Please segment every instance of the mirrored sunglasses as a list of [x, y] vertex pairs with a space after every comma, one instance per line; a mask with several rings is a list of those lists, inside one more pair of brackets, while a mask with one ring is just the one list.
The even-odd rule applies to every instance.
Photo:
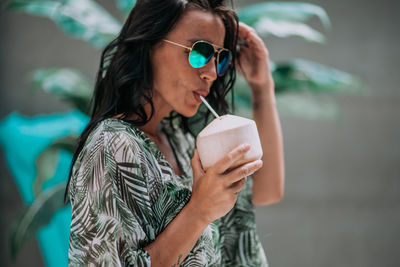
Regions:
[[190, 64], [193, 68], [200, 68], [206, 65], [212, 58], [215, 54], [217, 60], [216, 65], [218, 77], [224, 75], [230, 64], [232, 56], [230, 51], [225, 48], [220, 48], [215, 51], [214, 45], [206, 41], [200, 40], [193, 43], [192, 47], [188, 47], [175, 42], [169, 40], [163, 39], [163, 41], [191, 50], [190, 51], [188, 59]]

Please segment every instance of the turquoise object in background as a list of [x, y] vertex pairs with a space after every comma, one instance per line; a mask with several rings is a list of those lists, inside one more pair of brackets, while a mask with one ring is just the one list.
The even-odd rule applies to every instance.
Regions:
[[[45, 115], [40, 115], [33, 117], [22, 116], [16, 112], [10, 114], [0, 122], [0, 144], [3, 149], [7, 165], [16, 183], [19, 192], [24, 203], [28, 206], [34, 202], [33, 184], [36, 178], [37, 172], [35, 161], [42, 151], [46, 149], [51, 143], [70, 134], [80, 134], [89, 121], [89, 117], [77, 110], [73, 110], [68, 112]], [[68, 254], [69, 230], [71, 219], [71, 208], [69, 204], [67, 207], [57, 211], [52, 217], [50, 223], [38, 231], [37, 236], [45, 264], [50, 267], [68, 266]], [[43, 190], [50, 188], [62, 182], [67, 181], [72, 158], [71, 153], [64, 151], [60, 151], [59, 156], [59, 161], [54, 176], [44, 183]]]

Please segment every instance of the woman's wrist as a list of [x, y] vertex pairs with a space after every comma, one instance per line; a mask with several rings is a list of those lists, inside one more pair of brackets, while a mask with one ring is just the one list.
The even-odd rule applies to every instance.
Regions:
[[194, 205], [192, 201], [189, 201], [185, 207], [187, 210], [188, 217], [189, 215], [199, 227], [203, 227], [205, 228], [213, 221], [210, 221], [207, 217], [198, 207]]
[[257, 109], [261, 105], [265, 105], [276, 106], [276, 102], [274, 88], [271, 89], [266, 85], [262, 86], [260, 86], [255, 89], [257, 87], [252, 88], [252, 103], [253, 109]]
[[156, 238], [153, 242], [149, 244], [144, 248], [151, 258], [152, 266], [169, 266], [180, 263], [187, 257], [188, 253], [192, 250], [198, 239], [208, 224], [200, 215], [191, 204], [187, 203], [184, 207], [178, 214]]

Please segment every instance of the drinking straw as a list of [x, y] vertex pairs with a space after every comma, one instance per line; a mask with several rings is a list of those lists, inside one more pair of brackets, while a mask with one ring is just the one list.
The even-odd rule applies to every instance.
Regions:
[[204, 97], [200, 95], [200, 97], [203, 102], [207, 107], [213, 114], [216, 118], [219, 118], [220, 117], [209, 104], [204, 98]]

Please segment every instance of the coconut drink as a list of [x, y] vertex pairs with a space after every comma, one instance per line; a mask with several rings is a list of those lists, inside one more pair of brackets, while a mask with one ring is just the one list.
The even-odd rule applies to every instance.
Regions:
[[212, 111], [216, 118], [205, 127], [198, 135], [196, 139], [196, 144], [201, 162], [205, 171], [236, 147], [244, 143], [250, 144], [250, 149], [242, 160], [236, 162], [230, 169], [232, 169], [245, 163], [254, 160], [261, 159], [263, 152], [255, 121], [253, 120], [238, 116], [232, 115], [228, 115], [218, 116], [212, 108], [207, 103], [203, 97], [202, 99], [204, 104]]

